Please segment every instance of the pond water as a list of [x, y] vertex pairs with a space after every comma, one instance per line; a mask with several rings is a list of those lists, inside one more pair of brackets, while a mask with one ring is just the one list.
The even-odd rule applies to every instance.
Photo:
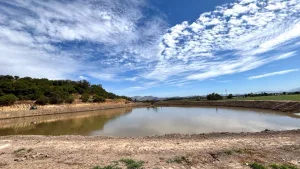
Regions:
[[261, 131], [266, 129], [275, 130], [287, 130], [300, 128], [300, 116], [289, 116], [285, 114], [269, 111], [252, 109], [203, 107], [157, 107], [155, 108], [126, 108], [76, 113], [58, 115], [44, 116], [25, 118], [21, 118], [6, 120], [0, 120], [0, 135], [13, 135], [17, 134], [28, 135], [91, 135], [114, 136], [142, 136], [161, 135], [173, 133], [190, 134], [194, 134], [214, 132], [250, 132]]

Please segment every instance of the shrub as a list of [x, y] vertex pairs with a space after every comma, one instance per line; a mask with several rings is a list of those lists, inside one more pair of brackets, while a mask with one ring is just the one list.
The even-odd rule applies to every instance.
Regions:
[[75, 98], [71, 95], [67, 97], [65, 101], [65, 103], [69, 103], [69, 104], [73, 103], [75, 99], [73, 99]]
[[123, 169], [121, 168], [116, 166], [110, 165], [102, 167], [98, 166], [91, 168], [93, 169]]
[[102, 97], [97, 95], [93, 97], [93, 102], [105, 102], [105, 99]]
[[126, 165], [127, 169], [141, 169], [144, 163], [144, 161], [136, 161], [132, 159], [121, 159], [120, 161], [124, 163]]
[[85, 94], [82, 94], [80, 99], [81, 99], [82, 102], [87, 102], [88, 101], [90, 97], [88, 93], [83, 93]]
[[50, 99], [48, 97], [42, 96], [36, 100], [35, 104], [40, 105], [47, 105], [50, 101]]
[[1, 96], [0, 99], [0, 105], [5, 106], [11, 105], [15, 103], [16, 102], [18, 98], [14, 95], [13, 94], [9, 94], [7, 95]]
[[264, 165], [257, 163], [253, 163], [249, 165], [251, 169], [267, 169]]

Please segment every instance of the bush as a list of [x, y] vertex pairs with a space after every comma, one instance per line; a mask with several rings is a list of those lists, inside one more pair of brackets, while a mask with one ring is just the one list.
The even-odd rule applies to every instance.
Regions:
[[257, 163], [253, 163], [249, 165], [251, 169], [267, 169], [264, 165]]
[[105, 99], [102, 97], [97, 95], [93, 97], [93, 102], [105, 102]]
[[90, 97], [88, 93], [83, 93], [85, 94], [82, 94], [80, 99], [81, 99], [82, 102], [87, 102], [88, 101]]
[[69, 103], [69, 104], [73, 103], [75, 99], [73, 99], [75, 98], [71, 95], [67, 97], [65, 101], [65, 103]]
[[208, 95], [207, 96], [207, 100], [221, 100], [224, 98], [222, 96], [217, 93], [213, 93]]
[[53, 87], [50, 92], [49, 94], [50, 98], [50, 103], [53, 104], [60, 104], [64, 102], [67, 98], [69, 94], [67, 92], [63, 91], [63, 89], [59, 87]]
[[11, 94], [9, 94], [7, 95], [1, 96], [0, 99], [0, 105], [3, 106], [8, 106], [14, 104], [17, 100], [18, 99], [15, 95]]
[[48, 97], [42, 96], [36, 100], [35, 104], [40, 105], [47, 105], [50, 101], [50, 99]]
[[0, 96], [4, 96], [5, 94], [0, 88]]
[[120, 161], [125, 164], [125, 165], [127, 168], [128, 169], [142, 169], [142, 167], [144, 163], [144, 161], [136, 161], [132, 159], [121, 159]]
[[228, 99], [232, 99], [233, 97], [232, 93], [231, 95], [230, 93], [227, 97]]

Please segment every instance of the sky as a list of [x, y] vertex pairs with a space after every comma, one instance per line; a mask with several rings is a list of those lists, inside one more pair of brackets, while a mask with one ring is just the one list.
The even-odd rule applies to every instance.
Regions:
[[278, 91], [289, 90], [300, 87], [300, 0], [212, 0], [208, 1], [196, 0], [51, 0], [44, 1], [35, 0], [2, 0], [0, 4], [0, 75], [16, 75], [22, 77], [28, 76], [38, 78], [82, 80], [87, 80], [93, 84], [102, 84], [105, 89], [118, 95], [137, 96], [149, 95], [163, 97], [199, 95], [215, 92], [224, 94], [226, 89], [228, 93], [242, 93], [266, 91]]

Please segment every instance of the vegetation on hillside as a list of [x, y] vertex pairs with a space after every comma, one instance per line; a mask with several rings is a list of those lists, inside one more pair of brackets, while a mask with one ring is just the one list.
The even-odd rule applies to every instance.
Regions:
[[44, 78], [40, 79], [28, 77], [21, 78], [17, 76], [11, 76], [7, 75], [5, 76], [0, 76], [0, 105], [12, 105], [15, 101], [20, 100], [31, 100], [36, 101], [36, 104], [44, 105], [48, 104], [52, 104], [71, 103], [75, 101], [74, 95], [81, 95], [81, 100], [84, 102], [92, 101], [90, 102], [103, 102], [107, 99], [117, 99], [121, 98], [131, 100], [130, 98], [123, 96], [119, 96], [109, 92], [102, 88], [102, 85], [91, 85], [88, 81], [84, 80], [79, 81], [63, 80], [49, 80]]
[[217, 93], [211, 93], [213, 94], [208, 94], [206, 98], [208, 99], [206, 100], [221, 100], [224, 98], [222, 96]]

